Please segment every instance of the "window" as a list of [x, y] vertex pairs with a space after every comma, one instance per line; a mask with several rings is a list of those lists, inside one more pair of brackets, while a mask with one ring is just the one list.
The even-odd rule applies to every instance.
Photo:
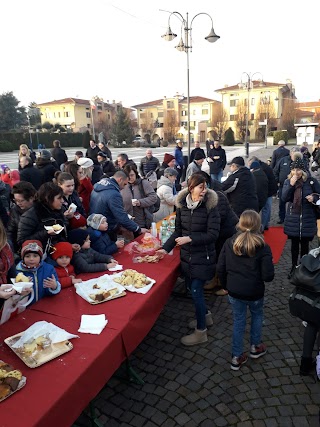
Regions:
[[53, 116], [55, 119], [56, 117], [56, 113], [54, 111]]
[[255, 98], [251, 98], [251, 105], [255, 105]]
[[66, 112], [65, 110], [64, 115], [64, 117], [70, 117], [70, 112]]
[[158, 112], [158, 117], [162, 117], [163, 119], [163, 112]]
[[251, 117], [251, 119], [249, 120], [254, 120], [254, 114], [252, 112]]
[[238, 99], [232, 99], [234, 100], [230, 100], [230, 107], [236, 107], [238, 104]]
[[200, 143], [204, 143], [205, 141], [205, 131], [200, 131]]
[[87, 128], [90, 128], [90, 124], [87, 124]]
[[108, 114], [108, 120], [110, 120], [110, 114]]
[[187, 126], [187, 122], [186, 121], [182, 121], [181, 124], [181, 126]]
[[181, 113], [182, 116], [187, 116], [187, 110], [182, 110]]
[[91, 116], [90, 112], [86, 112], [86, 118], [91, 118]]
[[59, 111], [58, 113], [58, 117], [60, 118], [61, 117], [61, 113]]
[[140, 113], [140, 119], [145, 118], [146, 114], [144, 113]]
[[202, 109], [202, 115], [207, 115], [208, 113], [208, 109]]
[[230, 115], [230, 121], [237, 121], [238, 119], [238, 115]]
[[150, 113], [150, 117], [153, 118], [153, 113]]
[[196, 115], [196, 110], [192, 110], [192, 114], [195, 115]]
[[174, 104], [173, 101], [167, 101], [167, 107], [168, 109], [171, 108], [169, 109], [174, 108]]

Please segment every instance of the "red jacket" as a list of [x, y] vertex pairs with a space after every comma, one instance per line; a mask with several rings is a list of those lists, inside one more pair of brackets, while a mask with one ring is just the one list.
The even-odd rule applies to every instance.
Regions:
[[69, 276], [76, 276], [74, 269], [74, 268], [70, 263], [66, 268], [58, 266], [55, 266], [55, 268], [60, 284], [61, 282], [61, 287], [64, 288], [72, 286], [72, 278]]
[[91, 192], [93, 191], [93, 186], [91, 181], [90, 178], [86, 177], [80, 181], [80, 185], [77, 190], [79, 196], [82, 200], [82, 204], [87, 215], [89, 214], [89, 209]]

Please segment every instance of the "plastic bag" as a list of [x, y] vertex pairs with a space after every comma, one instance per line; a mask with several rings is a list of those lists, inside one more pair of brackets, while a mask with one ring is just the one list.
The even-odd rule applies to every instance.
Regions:
[[160, 243], [158, 239], [150, 234], [151, 233], [145, 233], [144, 237], [142, 238], [140, 243], [136, 242], [132, 242], [126, 246], [124, 250], [130, 253], [138, 254], [143, 255], [154, 255], [155, 251], [159, 249], [160, 247]]

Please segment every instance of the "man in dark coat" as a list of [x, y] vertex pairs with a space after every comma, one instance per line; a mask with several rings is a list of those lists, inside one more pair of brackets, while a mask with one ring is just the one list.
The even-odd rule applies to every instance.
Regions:
[[206, 156], [204, 151], [201, 147], [200, 149], [200, 143], [199, 141], [195, 141], [194, 144], [195, 148], [191, 151], [190, 156], [190, 163], [195, 160], [195, 155], [196, 153], [200, 153], [203, 157], [204, 159]]
[[89, 143], [89, 146], [86, 152], [86, 156], [84, 157], [87, 157], [93, 160], [94, 164], [97, 164], [97, 156], [100, 150], [95, 141], [96, 140], [91, 139]]
[[220, 145], [219, 141], [215, 141], [212, 143], [210, 143], [210, 148], [208, 152], [210, 171], [211, 178], [220, 182], [223, 175], [223, 171], [226, 165], [226, 155], [225, 151]]
[[43, 175], [39, 169], [35, 167], [34, 168], [33, 162], [31, 158], [26, 156], [22, 156], [24, 157], [20, 157], [19, 163], [20, 167], [20, 181], [23, 181], [30, 182], [36, 190], [38, 190], [43, 182]]
[[257, 195], [258, 199], [259, 211], [263, 208], [267, 200], [268, 196], [268, 179], [265, 173], [262, 169], [259, 162], [257, 161], [253, 161], [250, 166], [250, 169], [255, 179]]
[[144, 179], [147, 175], [147, 174], [153, 171], [155, 171], [155, 172], [160, 168], [160, 164], [158, 158], [154, 157], [151, 149], [149, 147], [146, 151], [146, 156], [141, 159], [140, 164], [139, 170], [141, 175]]
[[51, 154], [49, 150], [43, 149], [41, 152], [40, 156], [36, 161], [36, 167], [42, 174], [42, 183], [49, 182], [54, 178], [55, 172], [59, 170], [59, 168], [55, 160], [51, 159]]
[[243, 211], [247, 209], [252, 209], [258, 212], [259, 210], [255, 181], [253, 176], [250, 171], [245, 165], [243, 157], [235, 157], [229, 162], [231, 174], [222, 184], [222, 189], [228, 197], [229, 203], [239, 218]]
[[285, 141], [281, 140], [278, 143], [278, 148], [274, 150], [272, 156], [271, 163], [270, 165], [273, 170], [279, 160], [284, 157], [288, 156], [290, 153], [288, 149], [286, 148], [285, 147]]
[[54, 140], [53, 143], [53, 149], [51, 149], [51, 154], [53, 158], [54, 158], [60, 168], [61, 165], [68, 161], [68, 158], [66, 152], [61, 148], [59, 140]]

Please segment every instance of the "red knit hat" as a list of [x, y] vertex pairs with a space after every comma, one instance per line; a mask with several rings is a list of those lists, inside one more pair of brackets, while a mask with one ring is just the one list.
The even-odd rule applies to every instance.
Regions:
[[164, 154], [164, 158], [163, 162], [167, 164], [170, 164], [168, 163], [176, 158], [172, 155], [168, 153], [166, 153]]
[[56, 244], [55, 243], [53, 250], [54, 250], [51, 256], [54, 260], [62, 256], [67, 256], [71, 258], [72, 258], [73, 254], [73, 252], [72, 245], [68, 242], [60, 242]]
[[26, 254], [31, 252], [36, 253], [40, 256], [41, 260], [42, 259], [43, 253], [43, 248], [42, 243], [38, 240], [27, 240], [22, 244], [21, 255], [22, 261]]

